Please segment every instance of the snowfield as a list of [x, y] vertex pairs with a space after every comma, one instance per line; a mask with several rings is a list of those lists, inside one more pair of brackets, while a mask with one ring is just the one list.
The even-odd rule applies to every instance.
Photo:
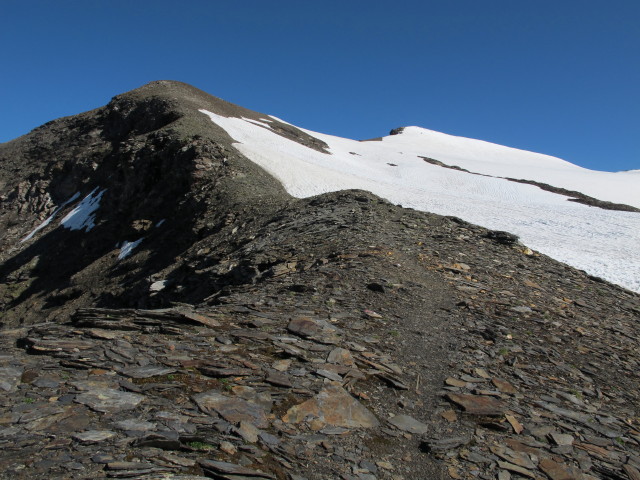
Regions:
[[[385, 137], [378, 141], [356, 141], [299, 129], [329, 145], [330, 153], [321, 153], [279, 135], [271, 129], [267, 119], [255, 120], [222, 116], [200, 109], [232, 137], [237, 150], [279, 180], [291, 195], [300, 198], [343, 189], [364, 189], [402, 206], [444, 215], [452, 215], [490, 229], [507, 231], [517, 234], [527, 246], [557, 260], [640, 293], [640, 213], [604, 210], [568, 201], [567, 197], [544, 191], [535, 186], [512, 182], [499, 177], [532, 180], [575, 191], [600, 199], [640, 207], [640, 171], [614, 173], [591, 171], [557, 158], [470, 139], [448, 135], [416, 127], [407, 127], [401, 134]], [[476, 175], [430, 164], [420, 157], [428, 157], [483, 175]]]

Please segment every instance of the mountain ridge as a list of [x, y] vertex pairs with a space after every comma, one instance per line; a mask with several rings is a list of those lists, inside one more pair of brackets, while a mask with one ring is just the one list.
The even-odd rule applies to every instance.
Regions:
[[[197, 110], [207, 107], [257, 128], [328, 158], [331, 144], [283, 121], [231, 105], [179, 82], [157, 82], [117, 97], [105, 107], [50, 123], [0, 149], [0, 299], [1, 305], [0, 400], [0, 478], [122, 478], [194, 480], [208, 478], [344, 479], [557, 478], [634, 478], [640, 466], [640, 439], [637, 384], [640, 296], [542, 255], [520, 243], [516, 235], [478, 226], [458, 218], [404, 208], [364, 190], [350, 189], [301, 198], [292, 198], [282, 184], [239, 151], [234, 137]], [[75, 231], [62, 224], [74, 216]], [[37, 227], [51, 217], [50, 222], [21, 243]]]

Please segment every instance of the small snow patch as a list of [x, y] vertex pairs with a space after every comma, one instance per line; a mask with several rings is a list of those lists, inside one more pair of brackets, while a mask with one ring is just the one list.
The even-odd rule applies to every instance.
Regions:
[[71, 230], [79, 230], [84, 228], [86, 232], [90, 231], [95, 225], [95, 212], [99, 207], [100, 201], [106, 189], [96, 193], [99, 187], [97, 187], [88, 195], [70, 212], [61, 220], [61, 225]]
[[149, 288], [150, 292], [158, 292], [163, 290], [168, 284], [168, 280], [160, 280], [152, 283]]
[[161, 226], [166, 220], [167, 219], [162, 219], [156, 223], [155, 226], [156, 228]]
[[120, 252], [118, 256], [118, 260], [123, 259], [127, 257], [132, 253], [133, 249], [137, 247], [141, 242], [144, 239], [142, 238], [133, 242], [125, 241], [122, 244], [120, 248]]

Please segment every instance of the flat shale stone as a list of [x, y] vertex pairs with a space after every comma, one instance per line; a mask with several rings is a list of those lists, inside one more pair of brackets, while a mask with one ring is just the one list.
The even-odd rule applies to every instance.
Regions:
[[229, 422], [234, 423], [245, 421], [253, 424], [259, 428], [266, 428], [269, 424], [265, 411], [262, 407], [255, 403], [236, 397], [232, 397], [226, 396], [214, 390], [198, 394], [193, 396], [193, 400], [203, 412], [209, 414], [216, 413]]
[[424, 451], [429, 452], [441, 452], [450, 450], [469, 443], [471, 439], [465, 436], [456, 436], [452, 437], [437, 438], [427, 439], [422, 442], [421, 447]]
[[536, 475], [534, 473], [527, 469], [514, 464], [508, 462], [498, 461], [498, 466], [503, 469], [512, 472], [517, 473], [520, 475], [530, 478], [536, 478]]
[[288, 388], [292, 388], [294, 386], [288, 376], [282, 373], [275, 371], [269, 371], [265, 379], [266, 382], [276, 386]]
[[635, 467], [629, 464], [623, 465], [623, 469], [628, 476], [630, 480], [640, 480], [640, 471]]
[[475, 415], [498, 416], [503, 414], [507, 406], [502, 402], [492, 397], [487, 396], [456, 394], [451, 393], [446, 395], [447, 399], [463, 408], [463, 410], [467, 413]]
[[149, 468], [154, 466], [153, 464], [144, 462], [117, 461], [113, 462], [109, 462], [106, 466], [107, 470], [115, 471], [124, 470], [140, 470]]
[[128, 419], [126, 420], [122, 420], [114, 423], [114, 426], [119, 429], [127, 431], [138, 431], [142, 432], [147, 431], [154, 431], [158, 426], [154, 423], [146, 421], [135, 419]]
[[7, 392], [11, 392], [15, 391], [18, 385], [21, 381], [21, 377], [24, 370], [20, 367], [14, 367], [10, 366], [0, 368], [0, 390]]
[[163, 366], [157, 365], [145, 365], [147, 366], [132, 367], [126, 368], [122, 370], [123, 374], [129, 377], [137, 379], [141, 379], [170, 374], [175, 372], [176, 370], [172, 368], [168, 368]]
[[397, 415], [389, 419], [388, 422], [395, 426], [397, 428], [404, 431], [416, 434], [423, 434], [428, 432], [429, 428], [427, 425], [417, 420], [410, 416], [401, 414], [403, 415]]
[[209, 460], [199, 460], [199, 463], [203, 470], [212, 472], [221, 478], [228, 479], [226, 478], [232, 479], [245, 477], [248, 478], [254, 478], [275, 479], [275, 477], [269, 474], [251, 469], [235, 464], [226, 462]]
[[251, 422], [241, 421], [236, 431], [245, 441], [251, 443], [255, 443], [258, 441], [260, 430], [253, 425]]
[[98, 389], [93, 391], [80, 394], [75, 397], [75, 402], [83, 404], [96, 411], [106, 413], [114, 413], [135, 408], [146, 398], [142, 395], [106, 388], [104, 389]]
[[211, 480], [211, 478], [209, 477], [194, 475], [189, 475], [166, 473], [154, 475], [144, 477], [145, 480]]
[[289, 409], [283, 418], [286, 423], [300, 423], [308, 417], [314, 417], [329, 425], [351, 428], [371, 428], [379, 426], [379, 422], [375, 416], [338, 384], [329, 384], [311, 399]]
[[82, 443], [88, 444], [97, 443], [107, 440], [115, 436], [116, 434], [115, 432], [106, 430], [92, 430], [74, 434], [73, 437], [74, 439]]
[[573, 480], [578, 478], [579, 472], [577, 472], [575, 468], [569, 467], [565, 464], [556, 462], [548, 458], [544, 458], [540, 460], [538, 467], [542, 471], [552, 480]]
[[349, 350], [343, 348], [337, 347], [332, 350], [328, 355], [326, 361], [329, 363], [333, 363], [347, 366], [351, 366], [355, 365], [355, 361], [351, 354]]
[[298, 317], [291, 320], [286, 328], [291, 332], [304, 338], [313, 337], [325, 333], [332, 333], [337, 329], [334, 327], [325, 320], [318, 319], [314, 319], [310, 317]]
[[499, 391], [503, 393], [511, 394], [515, 394], [517, 393], [517, 389], [507, 381], [498, 378], [494, 378], [493, 377], [492, 382]]
[[572, 435], [556, 433], [554, 432], [549, 434], [549, 438], [555, 445], [562, 446], [567, 446], [572, 445], [574, 441], [574, 437]]

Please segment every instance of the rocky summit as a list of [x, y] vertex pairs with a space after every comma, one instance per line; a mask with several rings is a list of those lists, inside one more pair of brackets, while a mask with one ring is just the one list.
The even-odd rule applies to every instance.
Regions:
[[[384, 480], [445, 479], [640, 480], [640, 296], [532, 251], [507, 232], [491, 231], [460, 220], [400, 207], [362, 190], [340, 191], [303, 199], [290, 197], [278, 181], [239, 153], [227, 133], [199, 112], [201, 108], [221, 116], [259, 120], [265, 116], [228, 103], [182, 83], [161, 80], [116, 97], [103, 108], [48, 123], [0, 147], [0, 391], [0, 478], [17, 479], [304, 479]], [[276, 118], [269, 126], [280, 135], [322, 152], [323, 142]]]

